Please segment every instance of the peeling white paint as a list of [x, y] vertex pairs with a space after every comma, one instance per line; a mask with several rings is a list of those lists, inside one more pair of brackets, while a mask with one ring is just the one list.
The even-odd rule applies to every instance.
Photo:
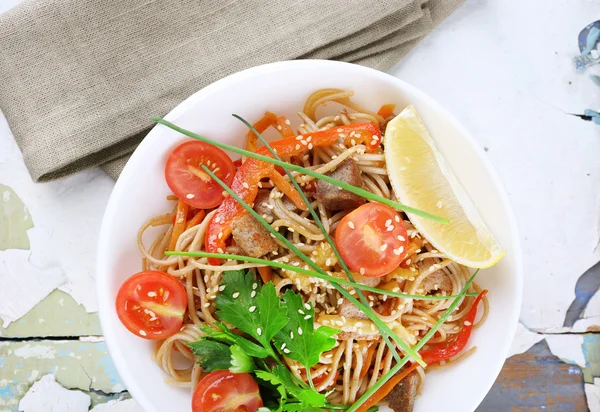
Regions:
[[20, 250], [0, 251], [0, 294], [0, 317], [3, 321], [3, 326], [7, 327], [9, 323], [18, 319], [30, 310], [53, 290], [65, 282], [66, 278], [61, 271], [56, 268], [42, 270], [29, 263], [30, 251]]
[[569, 334], [562, 335], [546, 335], [546, 341], [551, 352], [566, 363], [575, 364], [583, 368], [586, 368], [586, 361], [583, 352], [583, 335]]
[[67, 390], [56, 382], [53, 375], [45, 375], [39, 381], [35, 383], [19, 403], [19, 411], [26, 412], [46, 412], [50, 411], [65, 412], [87, 412], [91, 403], [90, 397], [86, 394], [77, 390]]
[[104, 337], [102, 336], [83, 336], [79, 337], [79, 340], [83, 342], [91, 342], [95, 343], [100, 342], [104, 342]]
[[19, 196], [27, 208], [34, 223], [34, 228], [27, 230], [32, 251], [0, 250], [0, 284], [4, 285], [0, 290], [0, 317], [6, 326], [26, 313], [52, 290], [58, 287], [69, 294], [89, 312], [97, 311], [97, 306], [94, 279], [95, 252], [100, 223], [108, 198], [114, 184], [112, 180], [99, 169], [90, 170], [60, 180], [42, 184], [33, 183], [25, 166], [20, 152], [4, 118], [0, 114], [0, 175], [4, 184], [18, 191]]
[[596, 377], [594, 380], [594, 384], [585, 384], [585, 390], [589, 412], [600, 412], [600, 378]]
[[110, 401], [106, 403], [95, 406], [90, 412], [143, 412], [141, 408], [133, 399], [128, 399], [126, 400]]
[[520, 322], [519, 322], [511, 347], [508, 357], [526, 352], [527, 350], [540, 341], [544, 339], [544, 335], [532, 332], [528, 329]]
[[22, 347], [15, 349], [14, 355], [25, 359], [32, 358], [51, 359], [55, 359], [56, 351], [54, 347], [41, 344], [33, 344], [28, 344]]

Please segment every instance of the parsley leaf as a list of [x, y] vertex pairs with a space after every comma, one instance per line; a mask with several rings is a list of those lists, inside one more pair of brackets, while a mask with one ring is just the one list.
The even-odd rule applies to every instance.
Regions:
[[229, 370], [234, 373], [249, 373], [254, 371], [256, 367], [252, 359], [242, 348], [237, 345], [234, 345], [230, 347], [231, 356], [230, 361], [231, 366]]
[[226, 344], [208, 340], [201, 340], [199, 341], [189, 343], [188, 346], [198, 358], [197, 362], [206, 372], [210, 372], [218, 370], [228, 370], [231, 365], [230, 361], [231, 357], [230, 347]]
[[227, 328], [227, 326], [222, 323], [218, 322], [214, 324], [219, 330], [208, 327], [201, 328], [205, 335], [200, 339], [206, 339], [215, 340], [220, 342], [234, 344], [238, 346], [250, 356], [263, 359], [270, 355], [266, 349], [249, 340], [242, 336], [237, 335]]
[[230, 271], [223, 274], [225, 289], [216, 299], [217, 313], [220, 319], [231, 324], [240, 330], [250, 335], [266, 348], [270, 348], [271, 341], [276, 333], [280, 331], [286, 324], [288, 320], [285, 308], [281, 306], [281, 300], [277, 295], [273, 284], [270, 282], [261, 288], [250, 272], [245, 274], [241, 271]]
[[289, 358], [300, 362], [307, 370], [311, 367], [318, 363], [320, 355], [324, 352], [332, 349], [337, 341], [331, 337], [340, 332], [330, 327], [322, 326], [315, 330], [314, 327], [314, 308], [309, 304], [304, 305], [300, 295], [288, 289], [284, 296], [284, 305], [287, 309], [289, 321], [283, 328], [274, 338], [275, 345], [280, 352], [285, 356]]
[[267, 381], [276, 386], [281, 393], [279, 387], [282, 386], [290, 395], [299, 400], [304, 407], [308, 407], [312, 406], [317, 407], [321, 407], [325, 405], [326, 401], [326, 396], [317, 392], [311, 388], [305, 389], [297, 386], [290, 371], [285, 367], [280, 365], [276, 365], [271, 372], [263, 371], [256, 371], [256, 376], [261, 379]]

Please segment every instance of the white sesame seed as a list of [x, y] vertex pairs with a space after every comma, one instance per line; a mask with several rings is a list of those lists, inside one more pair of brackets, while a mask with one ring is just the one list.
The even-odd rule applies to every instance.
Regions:
[[304, 315], [305, 315], [305, 312], [300, 309], [298, 311], [299, 314]]
[[288, 231], [293, 232], [294, 232], [294, 229], [292, 228], [288, 228]]
[[222, 254], [223, 252], [224, 254], [224, 250], [222, 248], [218, 248], [217, 251], [217, 252]]
[[236, 292], [232, 294], [232, 296], [234, 299], [238, 298], [240, 294], [239, 292]]
[[392, 223], [392, 219], [387, 219], [385, 223], [385, 227], [387, 227], [391, 225]]
[[305, 303], [304, 306], [307, 310], [310, 310], [311, 309], [311, 305], [309, 303]]
[[301, 148], [300, 144], [296, 144], [295, 146], [295, 150], [299, 150]]
[[305, 317], [304, 315], [304, 320], [307, 320], [311, 318], [311, 315], [306, 315]]
[[247, 189], [249, 189], [249, 184], [247, 182], [243, 182], [242, 186]]
[[222, 239], [223, 235], [223, 234], [221, 231], [218, 235], [218, 239]]
[[257, 329], [256, 331], [259, 336], [263, 335], [262, 334], [262, 330], [261, 328], [257, 328]]
[[151, 291], [147, 293], [148, 297], [156, 297], [157, 295], [157, 293], [153, 291]]
[[142, 336], [147, 336], [147, 333], [143, 330], [139, 330], [139, 334]]
[[464, 325], [466, 326], [470, 326], [471, 324], [472, 323], [468, 321], [464, 321]]
[[277, 130], [281, 131], [282, 130], [282, 126], [281, 125], [277, 125]]
[[394, 219], [395, 219], [395, 221], [399, 223], [400, 222], [400, 218], [397, 214]]
[[387, 244], [383, 244], [380, 248], [380, 251], [384, 252], [387, 248], [388, 246]]
[[398, 248], [393, 250], [393, 253], [398, 256], [400, 256], [402, 252], [402, 247], [400, 247]]
[[305, 140], [301, 140], [300, 143], [305, 146], [309, 145], [307, 144], [309, 143]]
[[392, 231], [396, 228], [395, 227], [394, 225], [390, 225], [389, 227], [388, 225], [386, 231]]
[[256, 295], [256, 291], [252, 291], [251, 296], [251, 298], [254, 298]]
[[356, 228], [355, 227], [354, 223], [352, 221], [348, 221], [348, 226], [352, 229]]
[[313, 149], [313, 144], [311, 143], [308, 144], [308, 149], [311, 150]]
[[281, 351], [282, 350], [286, 347], [286, 343], [283, 343], [281, 347]]
[[193, 199], [195, 197], [194, 194], [190, 193], [186, 195], [186, 198], [189, 199]]
[[411, 263], [411, 259], [407, 259], [409, 260], [406, 260], [406, 265], [410, 265]]
[[210, 308], [210, 303], [208, 302], [207, 301], [204, 305], [204, 307], [208, 308], [209, 306]]
[[442, 205], [442, 201], [438, 201], [436, 205], [436, 206], [439, 210], [441, 208], [443, 204]]
[[311, 142], [312, 138], [312, 136], [308, 136], [306, 139], [307, 142]]
[[326, 266], [331, 266], [331, 260], [332, 259], [328, 258], [325, 263]]
[[337, 132], [339, 133], [343, 132], [343, 128], [337, 128], [336, 131]]
[[290, 332], [290, 338], [293, 339], [294, 339], [294, 333], [292, 332]]
[[366, 271], [365, 268], [363, 268], [361, 267], [359, 271], [360, 274], [363, 275], [367, 272]]
[[403, 236], [399, 235], [398, 234], [397, 239], [400, 241], [404, 241], [406, 240]]
[[221, 219], [220, 215], [219, 217], [218, 215], [217, 218], [216, 216], [214, 220], [215, 222], [216, 223], [220, 223]]
[[291, 353], [291, 350], [290, 350], [286, 348], [284, 350], [283, 348], [283, 352], [287, 354]]
[[255, 290], [256, 290], [258, 286], [259, 285], [255, 282], [254, 284], [253, 282], [252, 289]]
[[283, 122], [288, 125], [288, 126], [292, 124], [291, 123], [289, 119], [287, 119]]
[[339, 298], [337, 302], [338, 305], [342, 305], [344, 300], [343, 298]]
[[220, 285], [218, 290], [222, 292], [227, 287], [224, 285]]

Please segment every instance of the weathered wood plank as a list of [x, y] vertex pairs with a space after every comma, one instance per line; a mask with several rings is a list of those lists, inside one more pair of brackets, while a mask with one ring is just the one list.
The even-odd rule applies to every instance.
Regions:
[[583, 412], [588, 410], [584, 389], [584, 382], [582, 370], [577, 366], [566, 364], [551, 353], [545, 341], [541, 341], [525, 353], [511, 357], [506, 362], [499, 377], [493, 387], [477, 410], [479, 412], [505, 411], [518, 412], [525, 412], [545, 410], [556, 411], [572, 411]]
[[59, 290], [55, 290], [20, 319], [12, 323], [6, 328], [0, 327], [0, 337], [16, 337], [20, 338], [37, 337], [59, 337], [102, 335], [97, 313], [87, 313], [83, 306], [77, 304], [70, 295]]

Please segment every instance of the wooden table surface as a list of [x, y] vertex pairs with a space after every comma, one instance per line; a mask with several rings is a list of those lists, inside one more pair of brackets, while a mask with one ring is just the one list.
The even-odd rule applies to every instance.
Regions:
[[[600, 72], [600, 66], [581, 74], [574, 71], [571, 59], [578, 53], [576, 36], [585, 25], [600, 18], [600, 3], [596, 0], [562, 0], [496, 1], [469, 0], [390, 72], [413, 84], [450, 109], [484, 147], [507, 189], [520, 227], [526, 273], [521, 320], [510, 357], [478, 411], [600, 411], [600, 276], [598, 240], [600, 201], [600, 126], [567, 115], [600, 106], [599, 89], [587, 75]], [[6, 327], [0, 327], [0, 412], [16, 411], [25, 393], [39, 403], [78, 398], [76, 412], [88, 410], [87, 399], [96, 412], [139, 410], [126, 391], [107, 352], [97, 317], [93, 274], [96, 234], [113, 182], [97, 168], [65, 179], [41, 185], [32, 183], [7, 125], [0, 115], [0, 316]], [[29, 392], [33, 384], [51, 373], [60, 386], [47, 385], [45, 391]], [[0, 0], [1, 13], [21, 0]]]

